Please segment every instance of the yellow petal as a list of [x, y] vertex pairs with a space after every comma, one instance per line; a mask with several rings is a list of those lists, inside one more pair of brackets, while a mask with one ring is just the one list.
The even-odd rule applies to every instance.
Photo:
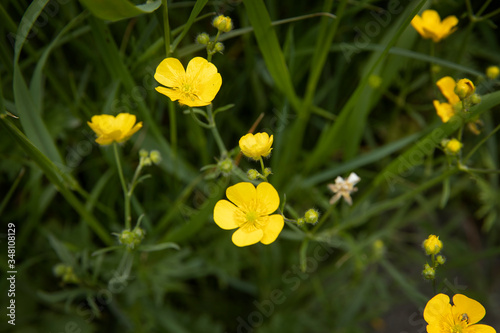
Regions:
[[474, 324], [480, 321], [484, 317], [486, 313], [485, 309], [479, 302], [461, 294], [456, 294], [453, 298], [453, 302], [454, 306], [453, 306], [452, 310], [454, 318], [461, 318], [461, 314], [466, 314], [469, 320], [469, 324]]
[[464, 333], [496, 333], [496, 331], [493, 327], [486, 325], [481, 324], [477, 324], [468, 327], [463, 330]]
[[435, 25], [440, 24], [441, 20], [440, 16], [437, 11], [433, 10], [425, 10], [422, 14], [422, 18], [424, 22], [424, 25], [430, 26], [434, 26]]
[[221, 228], [227, 230], [233, 229], [239, 226], [239, 222], [237, 218], [241, 211], [233, 204], [226, 200], [219, 200], [216, 204], [214, 208], [214, 215], [213, 215], [215, 223]]
[[203, 81], [198, 83], [199, 85], [199, 92], [198, 96], [202, 101], [209, 102], [207, 105], [211, 103], [211, 102], [215, 97], [220, 89], [222, 82], [221, 74], [217, 73], [211, 76], [207, 76], [207, 80], [203, 80]]
[[176, 87], [180, 86], [181, 81], [185, 76], [186, 74], [183, 66], [179, 60], [175, 58], [166, 58], [159, 64], [153, 77], [160, 83], [168, 87]]
[[234, 232], [232, 236], [232, 240], [234, 244], [240, 247], [246, 246], [254, 244], [258, 242], [262, 239], [263, 235], [263, 230], [259, 229], [254, 230], [249, 232], [243, 228], [239, 228], [238, 230]]
[[135, 124], [135, 126], [127, 132], [126, 133], [122, 133], [122, 138], [117, 142], [122, 142], [127, 140], [140, 129], [142, 128], [142, 122], [138, 122], [140, 123]]
[[412, 19], [411, 24], [415, 29], [422, 37], [427, 38], [426, 34], [423, 29], [423, 21], [421, 17], [417, 15]]
[[441, 24], [441, 26], [444, 32], [443, 38], [446, 37], [457, 29], [455, 26], [458, 24], [458, 20], [456, 16], [449, 16], [443, 20]]
[[205, 106], [210, 104], [212, 102], [210, 101], [205, 101], [200, 99], [195, 95], [190, 95], [191, 98], [185, 98], [183, 97], [178, 99], [179, 104], [184, 105], [191, 106], [189, 107]]
[[266, 244], [266, 245], [271, 243], [274, 242], [282, 230], [284, 225], [284, 221], [283, 216], [282, 216], [278, 214], [274, 214], [274, 215], [269, 216], [267, 225], [262, 229], [263, 231], [263, 236], [261, 240], [260, 239], [261, 243]]
[[425, 308], [423, 313], [425, 321], [431, 326], [438, 325], [442, 322], [444, 318], [447, 318], [447, 316], [451, 315], [451, 306], [449, 297], [442, 293], [435, 296], [430, 300], [428, 302]]
[[450, 76], [446, 76], [437, 81], [436, 84], [439, 88], [442, 93], [446, 98], [448, 100], [449, 104], [453, 105], [459, 102], [461, 100], [455, 92], [456, 83], [454, 79]]
[[227, 188], [226, 193], [227, 198], [238, 207], [245, 211], [247, 211], [254, 208], [255, 203], [256, 199], [256, 190], [253, 184], [248, 182], [241, 182]]
[[186, 74], [189, 79], [193, 79], [199, 82], [204, 82], [205, 78], [203, 77], [211, 77], [217, 73], [217, 69], [215, 65], [209, 62], [205, 58], [199, 57], [194, 57], [189, 63], [186, 70]]
[[176, 101], [182, 98], [182, 94], [178, 91], [176, 90], [163, 87], [156, 87], [155, 90], [162, 94], [163, 94], [170, 98], [172, 101]]
[[274, 187], [270, 183], [266, 182], [263, 182], [258, 185], [256, 190], [257, 194], [257, 205], [256, 209], [260, 215], [268, 215], [274, 212], [278, 209], [280, 201], [279, 195]]
[[136, 116], [128, 113], [121, 113], [116, 116], [115, 121], [115, 127], [116, 129], [120, 129], [123, 133], [127, 133], [134, 125], [136, 121]]
[[435, 100], [433, 102], [435, 108], [438, 115], [445, 124], [449, 119], [455, 115], [455, 112], [453, 108], [450, 104], [446, 103], [440, 103], [439, 101]]

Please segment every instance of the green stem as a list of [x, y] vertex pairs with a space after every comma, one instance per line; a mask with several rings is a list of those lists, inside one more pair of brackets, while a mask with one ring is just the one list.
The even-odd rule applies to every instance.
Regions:
[[494, 134], [499, 130], [500, 130], [500, 123], [495, 129], [479, 142], [467, 155], [464, 159], [464, 163], [466, 163], [469, 159], [479, 148], [481, 146]]
[[130, 212], [130, 198], [128, 194], [128, 191], [121, 164], [118, 149], [118, 143], [114, 142], [113, 144], [114, 148], [114, 153], [116, 161], [121, 184], [124, 195], [125, 213], [125, 229], [130, 230], [130, 224], [131, 219]]
[[164, 33], [165, 51], [166, 57], [169, 57], [170, 53], [170, 29], [168, 15], [168, 9], [167, 0], [162, 0], [163, 13], [164, 27]]
[[333, 211], [336, 205], [335, 203], [333, 204], [331, 204], [329, 208], [325, 213], [325, 214], [321, 216], [320, 221], [315, 226], [310, 233], [315, 234], [317, 231], [327, 219]]
[[499, 12], [500, 14], [500, 8], [496, 10], [495, 10], [484, 16], [479, 19], [478, 21], [483, 21], [488, 19], [498, 14]]
[[170, 142], [173, 154], [176, 155], [177, 147], [177, 137], [176, 120], [176, 116], [175, 103], [170, 100], [169, 101], [168, 106], [169, 110], [170, 128]]
[[218, 146], [222, 156], [227, 156], [228, 152], [222, 140], [218, 131], [212, 111], [212, 104], [211, 104], [207, 106], [207, 112], [211, 131]]
[[476, 16], [481, 16], [482, 14], [486, 9], [491, 2], [493, 0], [487, 0], [483, 5], [478, 11], [476, 14]]

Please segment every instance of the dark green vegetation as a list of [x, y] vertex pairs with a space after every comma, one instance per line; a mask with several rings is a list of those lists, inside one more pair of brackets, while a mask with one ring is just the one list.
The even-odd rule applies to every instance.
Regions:
[[[15, 328], [20, 332], [247, 332], [254, 326], [256, 332], [423, 332], [422, 309], [435, 292], [462, 293], [479, 301], [487, 308], [484, 323], [500, 328], [500, 210], [498, 133], [500, 102], [499, 81], [484, 78], [485, 67], [500, 64], [496, 8], [458, 1], [300, 1], [224, 1], [168, 2], [151, 13], [112, 22], [94, 17], [81, 2], [62, 0], [28, 2], [8, 0], [0, 4], [1, 156], [0, 163], [2, 236], [7, 236], [7, 223], [15, 223], [16, 236]], [[275, 135], [272, 155], [266, 162], [274, 173], [268, 178], [286, 202], [284, 215], [297, 220], [312, 206], [325, 217], [319, 228], [287, 224], [275, 243], [238, 248], [231, 242], [231, 232], [219, 229], [212, 220], [213, 207], [228, 186], [243, 180], [236, 175], [211, 177], [213, 169], [199, 170], [221, 158], [212, 133], [198, 125], [181, 107], [155, 91], [154, 69], [169, 51], [185, 65], [195, 56], [206, 56], [202, 46], [193, 43], [199, 32], [216, 33], [210, 23], [216, 12], [232, 17], [236, 30], [221, 36], [226, 50], [212, 58], [223, 78], [222, 87], [213, 102], [215, 108], [234, 103], [234, 107], [215, 116], [222, 140], [230, 151], [264, 112], [256, 130]], [[145, 168], [149, 175], [137, 188], [131, 202], [132, 226], [143, 213], [142, 227], [146, 230], [145, 247], [174, 241], [180, 248], [129, 252], [122, 247], [92, 255], [96, 251], [118, 244], [115, 234], [123, 231], [123, 196], [112, 147], [99, 147], [87, 123], [94, 114], [133, 112], [145, 126], [120, 149], [125, 177], [130, 180], [139, 160], [139, 149], [160, 150], [162, 165]], [[444, 125], [437, 116], [431, 101], [444, 99], [432, 81], [448, 74], [456, 79], [467, 77], [475, 83], [482, 102]], [[423, 40], [409, 24], [413, 16], [426, 8], [437, 9], [441, 16], [456, 15], [460, 20], [457, 31], [431, 49], [431, 40]], [[447, 262], [437, 270], [435, 287], [420, 276], [427, 258], [420, 244], [430, 234], [440, 235]], [[330, 210], [328, 184], [355, 171], [361, 178], [351, 206], [342, 201]], [[457, 160], [446, 156], [440, 147], [441, 140], [461, 134], [464, 146], [459, 160], [471, 170], [458, 169]], [[60, 263], [72, 268], [77, 280], [64, 282], [53, 270]], [[1, 238], [0, 267], [8, 272], [7, 239]], [[0, 279], [2, 299], [8, 301], [9, 280]], [[473, 134], [465, 123], [480, 120], [481, 134]], [[258, 164], [241, 158], [240, 169], [258, 168]], [[12, 329], [3, 309], [0, 327]]]

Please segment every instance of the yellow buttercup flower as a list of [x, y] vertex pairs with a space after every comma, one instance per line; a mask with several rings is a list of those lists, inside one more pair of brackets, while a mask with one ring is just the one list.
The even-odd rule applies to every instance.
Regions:
[[411, 24], [424, 39], [428, 39], [430, 38], [436, 43], [445, 38], [455, 31], [458, 20], [456, 16], [449, 16], [442, 21], [438, 13], [434, 10], [425, 10], [422, 14], [422, 16], [417, 15], [412, 19]]
[[448, 103], [441, 103], [437, 100], [434, 100], [433, 103], [438, 115], [445, 124], [449, 119], [455, 115], [455, 111], [454, 106], [460, 102], [460, 98], [455, 92], [456, 83], [454, 79], [450, 76], [446, 76], [437, 81], [436, 84], [439, 88], [442, 93], [448, 101]]
[[195, 57], [189, 63], [186, 70], [178, 59], [174, 58], [167, 58], [162, 61], [157, 68], [154, 77], [159, 82], [167, 87], [155, 87], [157, 91], [167, 96], [173, 101], [177, 101], [182, 105], [193, 107], [210, 105], [221, 87], [222, 81], [221, 75], [218, 72], [216, 66], [205, 59], [201, 57]]
[[255, 134], [249, 133], [240, 138], [239, 142], [239, 146], [241, 150], [244, 155], [255, 160], [259, 160], [261, 157], [267, 157], [271, 153], [273, 140], [273, 135], [269, 136], [267, 133], [264, 132]]
[[226, 195], [229, 200], [219, 200], [215, 206], [213, 215], [215, 223], [223, 229], [228, 230], [239, 228], [233, 234], [232, 239], [233, 243], [240, 247], [251, 245], [260, 242], [267, 245], [275, 241], [284, 226], [284, 220], [282, 215], [278, 214], [271, 214], [278, 209], [280, 200], [277, 192], [273, 186], [266, 182], [262, 182], [256, 188], [252, 183], [246, 182], [241, 182], [226, 189]]
[[435, 255], [439, 253], [443, 247], [443, 243], [439, 240], [439, 236], [432, 235], [428, 235], [430, 236], [424, 241], [422, 245], [425, 250], [427, 255]]
[[98, 136], [96, 142], [101, 145], [108, 145], [114, 142], [120, 143], [126, 141], [142, 127], [142, 122], [136, 123], [136, 116], [128, 113], [121, 113], [115, 116], [105, 114], [93, 116], [88, 124], [91, 128]]
[[444, 294], [438, 294], [428, 301], [423, 313], [425, 321], [427, 322], [427, 332], [432, 333], [496, 333], [496, 330], [491, 326], [480, 324], [476, 324], [485, 316], [486, 312], [483, 306], [477, 301], [460, 294], [453, 295], [453, 305], [450, 304], [450, 300], [448, 296]]

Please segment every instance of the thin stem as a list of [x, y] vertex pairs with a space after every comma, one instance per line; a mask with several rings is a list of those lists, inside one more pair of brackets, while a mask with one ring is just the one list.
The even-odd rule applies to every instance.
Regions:
[[227, 156], [228, 152], [221, 138], [217, 128], [216, 125], [215, 120], [213, 116], [212, 109], [212, 104], [211, 104], [207, 106], [207, 113], [211, 131], [218, 146], [220, 150], [222, 156]]
[[315, 234], [317, 231], [326, 220], [333, 211], [336, 205], [337, 204], [331, 204], [329, 208], [325, 213], [322, 217], [321, 215], [320, 221], [314, 227], [311, 232], [313, 234]]
[[478, 143], [467, 155], [464, 159], [464, 163], [468, 161], [473, 154], [478, 150], [480, 146], [484, 144], [491, 136], [499, 130], [500, 130], [500, 123], [495, 129]]
[[193, 118], [196, 122], [197, 124], [205, 128], [212, 128], [211, 124], [209, 122], [208, 124], [200, 120], [196, 115], [193, 109], [191, 107], [190, 109], [190, 113]]
[[496, 10], [495, 10], [484, 16], [477, 20], [479, 21], [483, 21], [488, 19], [498, 14], [499, 12], [500, 14], [500, 8]]
[[167, 0], [162, 0], [163, 13], [164, 27], [164, 33], [165, 51], [166, 57], [169, 57], [171, 51], [170, 48], [170, 29], [168, 15], [168, 9]]
[[487, 0], [479, 10], [476, 14], [477, 16], [481, 16], [484, 11], [488, 6], [491, 2], [491, 0]]
[[131, 218], [130, 213], [130, 198], [128, 195], [128, 191], [121, 164], [118, 149], [118, 143], [114, 142], [113, 144], [114, 148], [114, 153], [117, 165], [119, 175], [122, 188], [124, 194], [125, 212], [125, 229], [130, 230], [130, 222]]
[[168, 104], [169, 111], [170, 129], [170, 142], [173, 154], [176, 155], [177, 147], [177, 134], [176, 119], [176, 115], [175, 104], [174, 102], [170, 100]]

